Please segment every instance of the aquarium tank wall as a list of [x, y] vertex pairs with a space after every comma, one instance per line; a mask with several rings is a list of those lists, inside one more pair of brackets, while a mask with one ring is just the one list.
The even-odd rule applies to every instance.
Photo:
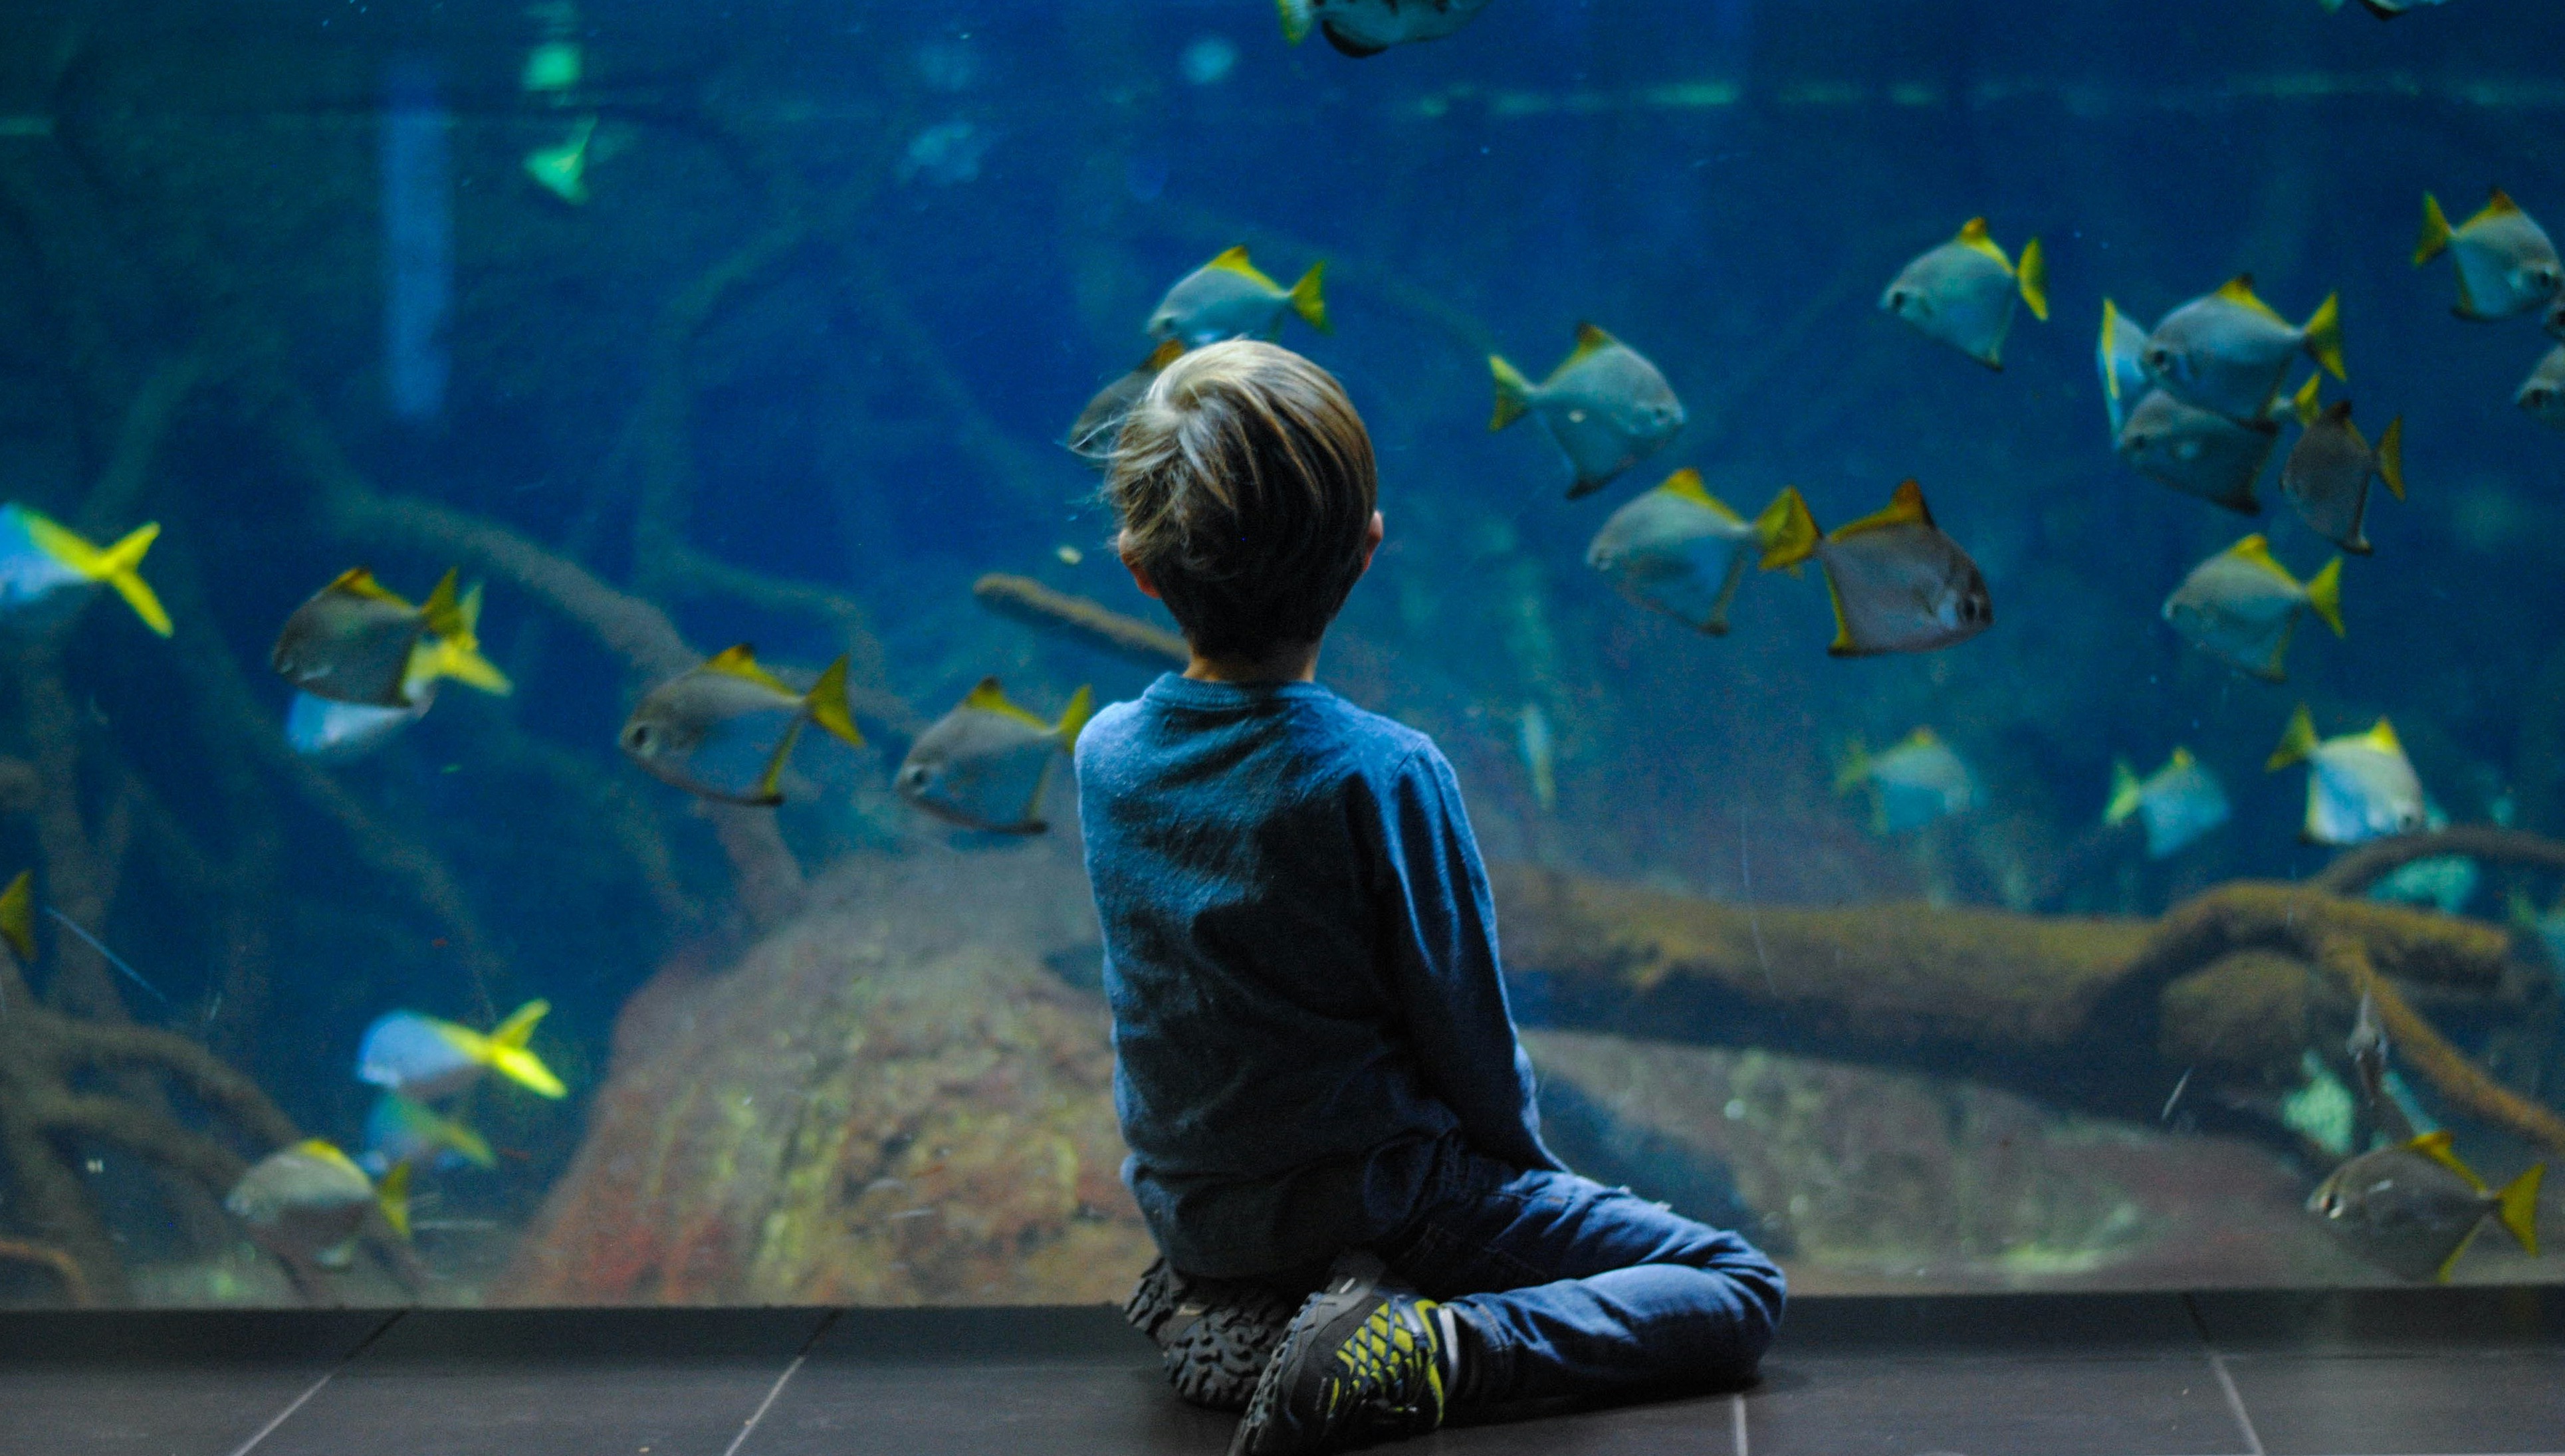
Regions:
[[2565, 1149], [2565, 297], [2544, 222], [2565, 227], [2565, 10], [2531, 0], [1887, 4], [1872, 0], [1266, 5], [1259, 0], [395, 3], [27, 0], [0, 45], [0, 1300], [15, 1305], [1115, 1302], [1154, 1253], [1120, 1175], [1102, 970], [1065, 749], [1082, 715], [1185, 663], [1171, 620], [1121, 570], [1096, 491], [1122, 408], [1175, 353], [1234, 333], [1276, 337], [1341, 378], [1374, 434], [1388, 539], [1325, 643], [1323, 684], [1434, 735], [1464, 786], [1552, 1144], [1575, 1168], [1753, 1236], [1806, 1292], [2549, 1281], [2563, 1221], [2532, 1170]]

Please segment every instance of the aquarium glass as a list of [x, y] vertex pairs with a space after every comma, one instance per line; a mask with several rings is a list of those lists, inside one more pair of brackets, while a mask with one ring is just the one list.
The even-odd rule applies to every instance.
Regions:
[[[1550, 1144], [1575, 1169], [1751, 1235], [1810, 1293], [2553, 1280], [2513, 1234], [2565, 1223], [2524, 1174], [2565, 1147], [2565, 301], [2542, 221], [2565, 228], [2565, 11], [2548, 0], [2321, 1], [1510, 0], [1319, 4], [1297, 44], [1266, 0], [22, 2], [0, 35], [0, 878], [29, 871], [0, 914], [0, 1305], [1108, 1303], [1154, 1255], [1120, 1172], [1100, 951], [1065, 745], [1082, 715], [1185, 665], [1173, 622], [1121, 569], [1097, 491], [1118, 389], [1145, 388], [1161, 335], [1269, 334], [1340, 378], [1373, 434], [1387, 539], [1326, 640], [1318, 680], [1441, 746], [1480, 843]], [[958, 709], [1008, 728], [969, 780], [904, 775]], [[2355, 1205], [2387, 1165], [2439, 1190], [2427, 1236]]]

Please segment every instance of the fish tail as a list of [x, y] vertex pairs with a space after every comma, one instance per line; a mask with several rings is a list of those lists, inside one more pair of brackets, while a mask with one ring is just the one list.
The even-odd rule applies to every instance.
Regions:
[[2319, 745], [2308, 708], [2302, 702], [2296, 708], [2284, 730], [2281, 740], [2266, 760], [2265, 771], [2276, 771], [2294, 763], [2307, 760]]
[[1314, 18], [1311, 0], [1276, 0], [1282, 33], [1289, 44], [1296, 45], [1304, 41], [1313, 26]]
[[151, 631], [164, 638], [172, 635], [172, 621], [150, 587], [139, 576], [136, 568], [160, 530], [156, 522], [146, 522], [102, 551], [75, 532], [40, 517], [31, 517], [27, 523], [30, 538], [42, 550], [92, 581], [105, 583], [117, 592]]
[[1763, 548], [1758, 566], [1765, 570], [1795, 566], [1812, 556], [1821, 533], [1801, 494], [1792, 486], [1785, 486], [1755, 519], [1754, 526]]
[[2445, 251], [2453, 234], [2444, 211], [2434, 195], [2427, 191], [2424, 196], [2421, 228], [2412, 259], [2413, 266], [2421, 267]]
[[2035, 236], [2024, 245], [2016, 269], [2016, 283], [2022, 300], [2030, 310], [2034, 317], [2044, 322], [2050, 317], [2046, 291], [2047, 272], [2044, 254], [2039, 240]]
[[1530, 408], [1531, 384], [1520, 372], [1501, 355], [1491, 353], [1489, 362], [1495, 385], [1496, 401], [1490, 431], [1501, 431], [1524, 415]]
[[538, 998], [524, 1003], [487, 1036], [494, 1045], [521, 1048], [529, 1044], [535, 1027], [551, 1009], [548, 1000]]
[[1081, 686], [1074, 694], [1062, 713], [1054, 728], [1063, 751], [1073, 751], [1078, 738], [1093, 713], [1093, 695], [1091, 686]]
[[2306, 349], [2322, 368], [2340, 380], [2347, 380], [2347, 370], [2342, 347], [2339, 301], [2338, 294], [2329, 294], [2304, 325]]
[[476, 643], [451, 639], [439, 639], [428, 645], [425, 676], [430, 679], [449, 678], [481, 691], [499, 696], [513, 694], [513, 682], [480, 652]]
[[1322, 278], [1326, 263], [1323, 259], [1314, 263], [1294, 284], [1288, 294], [1290, 306], [1305, 321], [1322, 333], [1332, 333], [1322, 295]]
[[2379, 473], [2395, 497], [2402, 502], [2406, 497], [2402, 456], [2402, 416], [2393, 418], [2382, 436], [2377, 451]]
[[2347, 635], [2340, 605], [2341, 558], [2336, 556], [2306, 584], [2309, 605], [2327, 624], [2338, 638]]
[[503, 1045], [493, 1042], [488, 1049], [488, 1065], [500, 1074], [543, 1097], [557, 1099], [566, 1095], [566, 1088], [537, 1055], [523, 1046]]
[[456, 1120], [442, 1120], [437, 1135], [438, 1141], [476, 1166], [486, 1168], [495, 1166], [495, 1153], [485, 1139], [475, 1131]]
[[2503, 1187], [2495, 1196], [2497, 1219], [2530, 1256], [2537, 1256], [2536, 1223], [2537, 1200], [2545, 1169], [2542, 1163], [2533, 1165]]
[[398, 1236], [405, 1240], [410, 1237], [409, 1199], [410, 1163], [405, 1159], [395, 1163], [377, 1184], [375, 1190], [377, 1201], [387, 1221]]
[[23, 967], [32, 965], [35, 955], [32, 886], [32, 872], [22, 870], [0, 894], [0, 939], [5, 941]]
[[849, 659], [842, 655], [828, 666], [804, 700], [810, 718], [824, 730], [852, 746], [861, 746], [864, 740], [852, 721], [847, 700], [846, 683]]
[[1861, 738], [1855, 737], [1848, 743], [1845, 757], [1839, 765], [1833, 781], [1834, 792], [1839, 795], [1846, 794], [1861, 786], [1870, 777], [1871, 759]]
[[482, 603], [479, 585], [459, 597], [456, 591], [457, 571], [450, 567], [421, 606], [422, 622], [430, 636], [422, 666], [426, 679], [451, 678], [479, 690], [499, 696], [513, 694], [513, 682], [480, 652], [476, 629]]
[[2117, 826], [2131, 817], [2140, 806], [2142, 790], [2140, 781], [2126, 758], [2115, 758], [2112, 769], [2113, 778], [2110, 796], [2103, 817], [2105, 826]]
[[2321, 414], [2320, 397], [2321, 373], [2310, 375], [2290, 399], [2291, 410], [2301, 427], [2312, 425]]

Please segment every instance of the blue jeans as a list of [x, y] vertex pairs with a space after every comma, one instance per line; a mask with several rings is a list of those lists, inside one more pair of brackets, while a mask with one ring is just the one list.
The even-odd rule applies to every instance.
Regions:
[[1566, 1172], [1517, 1169], [1456, 1148], [1443, 1156], [1411, 1220], [1375, 1249], [1397, 1275], [1424, 1295], [1446, 1303], [1466, 1325], [1463, 1403], [1476, 1404], [1599, 1394], [1656, 1385], [1748, 1382], [1778, 1328], [1786, 1293], [1782, 1271], [1741, 1236], [1688, 1219], [1630, 1193]]

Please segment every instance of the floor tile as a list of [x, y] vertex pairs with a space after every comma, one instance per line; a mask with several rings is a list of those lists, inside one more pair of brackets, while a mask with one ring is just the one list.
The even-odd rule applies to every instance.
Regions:
[[1836, 1297], [1796, 1301], [1788, 1306], [1774, 1355], [1882, 1352], [1906, 1353], [2033, 1353], [2123, 1357], [2164, 1352], [2189, 1354], [2200, 1348], [2198, 1328], [2179, 1294], [2073, 1294], [1912, 1297]]
[[2423, 1355], [2309, 1356], [2279, 1354], [2228, 1356], [2226, 1364], [2269, 1456], [2453, 1456], [2457, 1453], [2565, 1452], [2565, 1352], [2488, 1351]]
[[0, 1319], [0, 1456], [228, 1456], [394, 1318], [389, 1312], [72, 1312], [12, 1313]]
[[1931, 1452], [1996, 1456], [2205, 1456], [2248, 1449], [2207, 1358], [2051, 1359], [1840, 1357], [1766, 1361], [1765, 1382], [1745, 1395], [1750, 1456], [1911, 1456]]
[[2228, 1352], [2281, 1351], [2309, 1353], [2399, 1352], [2432, 1353], [2456, 1348], [2565, 1348], [2565, 1285], [2323, 1291], [2247, 1291], [2205, 1293], [2189, 1297], [2210, 1342]]

